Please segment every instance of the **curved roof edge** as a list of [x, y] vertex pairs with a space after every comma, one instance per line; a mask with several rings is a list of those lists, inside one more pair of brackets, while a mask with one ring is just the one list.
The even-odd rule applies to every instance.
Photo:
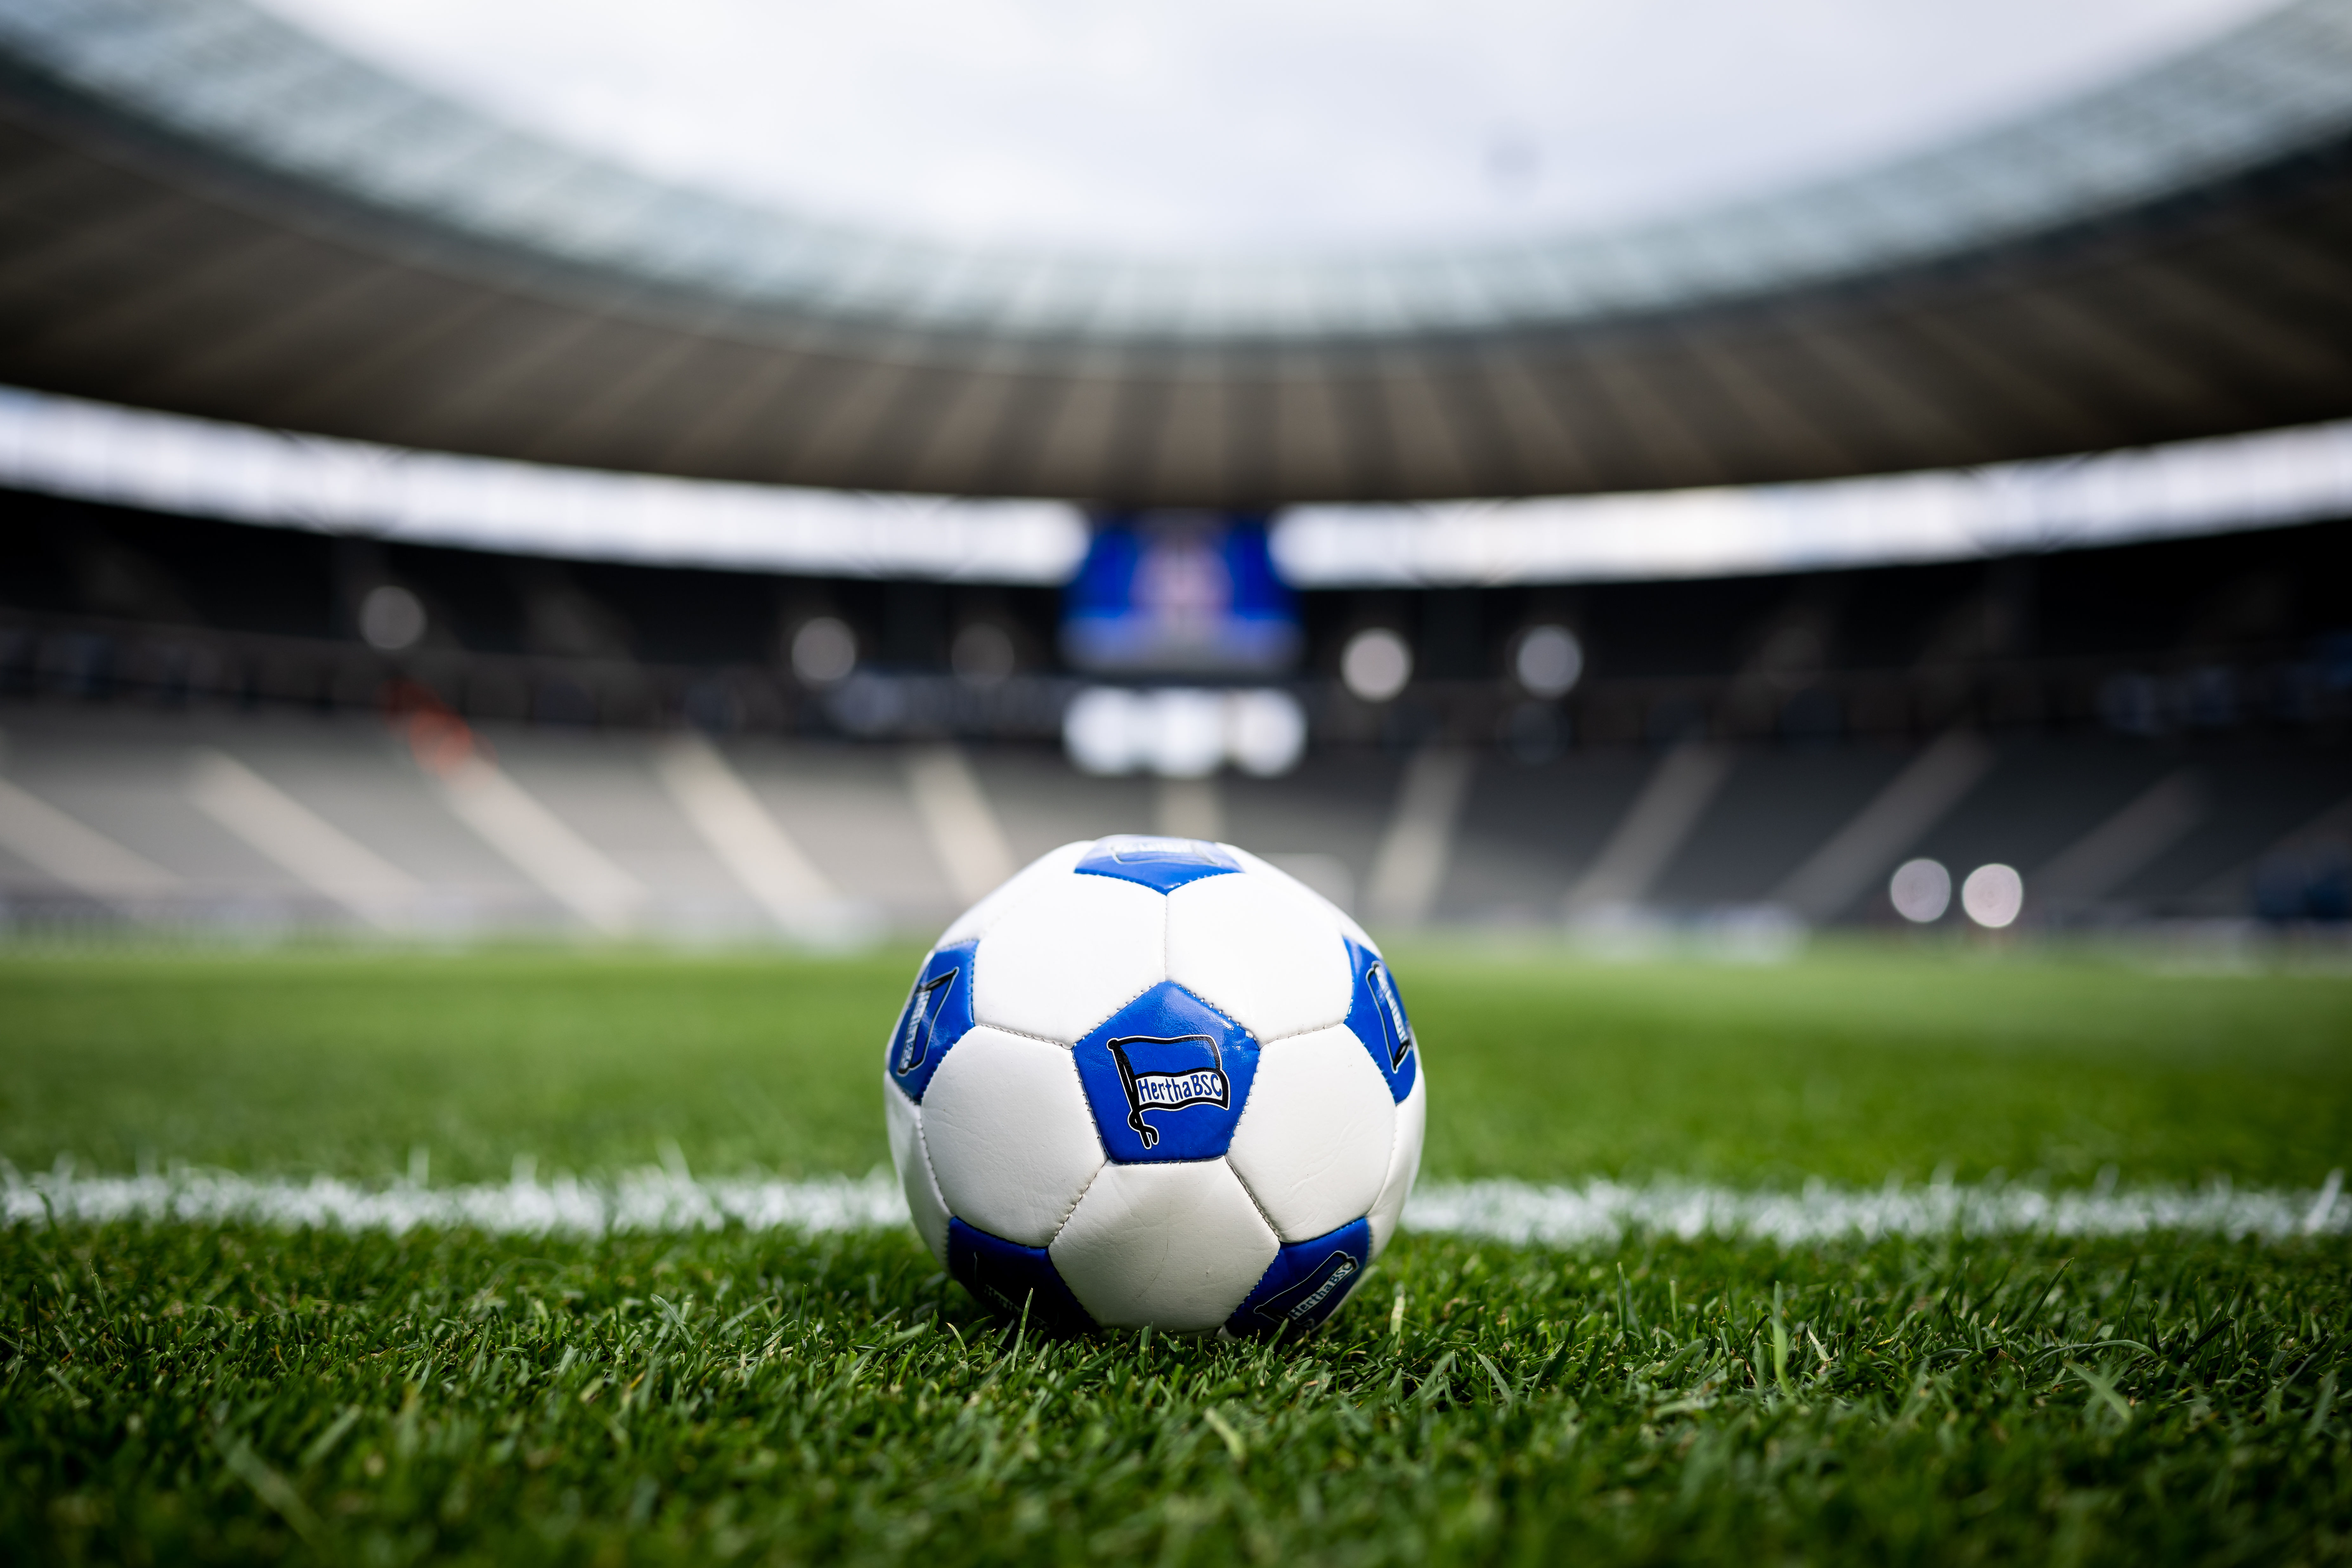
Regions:
[[[166, 415], [0, 386], [0, 486], [161, 512], [528, 555], [833, 576], [1052, 585], [1066, 583], [1085, 556], [1087, 531], [1078, 508], [1052, 500], [989, 501], [694, 481], [414, 451]], [[2273, 527], [2352, 516], [2352, 421], [2059, 459], [1816, 483], [1409, 507], [1307, 505], [1277, 519], [1273, 549], [1283, 577], [1297, 587], [1476, 586], [1741, 575], [1977, 558]]]
[[2287, 429], [2040, 460], [1809, 483], [1416, 506], [1305, 506], [1286, 512], [1274, 536], [1275, 558], [1286, 580], [1299, 587], [1475, 586], [1735, 576], [1963, 560], [2283, 527], [2352, 517], [2352, 420]]
[[1562, 326], [1739, 299], [1919, 263], [2125, 210], [2352, 132], [2352, 0], [2300, 0], [2189, 54], [2057, 109], [1867, 173], [1677, 218], [1532, 242], [1381, 254], [1182, 262], [1007, 249], [963, 249], [822, 223], [645, 176], [500, 123], [367, 65], [238, 0], [26, 0], [0, 10], [0, 47], [28, 68], [218, 152], [495, 242], [745, 306], [907, 329], [1103, 340], [1328, 340]]
[[170, 514], [517, 554], [825, 576], [1058, 585], [1076, 571], [1088, 540], [1083, 512], [1067, 503], [848, 492], [635, 475], [406, 449], [162, 413], [0, 386], [0, 487]]

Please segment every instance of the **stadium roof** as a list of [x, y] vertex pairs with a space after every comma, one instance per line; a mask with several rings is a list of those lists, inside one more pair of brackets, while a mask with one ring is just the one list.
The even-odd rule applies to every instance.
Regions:
[[1522, 495], [1773, 481], [1987, 462], [2341, 417], [2352, 402], [2352, 0], [2305, 0], [2133, 80], [1937, 153], [1780, 196], [1603, 234], [1379, 257], [1181, 264], [948, 247], [845, 228], [656, 181], [515, 130], [386, 75], [235, 0], [26, 0], [0, 16], [0, 378], [57, 391], [404, 446], [715, 479], [1170, 505]]
[[[524, 554], [813, 574], [1055, 585], [1070, 580], [1086, 554], [1089, 531], [1078, 509], [1064, 502], [873, 494], [628, 474], [400, 449], [329, 437], [304, 437], [0, 386], [0, 486], [166, 513]], [[2011, 554], [2296, 524], [2352, 516], [2352, 420], [2071, 458], [1793, 484], [1491, 501], [1292, 507], [1274, 526], [1275, 562], [1296, 587], [1492, 585], [1759, 574]]]

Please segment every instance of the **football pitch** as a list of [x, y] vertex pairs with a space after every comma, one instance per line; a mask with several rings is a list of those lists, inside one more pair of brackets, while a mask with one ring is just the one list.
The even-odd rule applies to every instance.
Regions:
[[[662, 1562], [2323, 1562], [2352, 1555], [2352, 1421], [2343, 1411], [2352, 1244], [2333, 1171], [2352, 1161], [2352, 977], [2320, 972], [2180, 973], [2109, 954], [1830, 944], [1782, 966], [1580, 961], [1561, 949], [1458, 944], [1394, 952], [1432, 1077], [1424, 1202], [1330, 1328], [1307, 1342], [1247, 1343], [1124, 1334], [1061, 1341], [986, 1317], [901, 1225], [740, 1223], [719, 1211], [593, 1209], [593, 1223], [532, 1221], [547, 1193], [870, 1192], [884, 1147], [877, 1062], [916, 955], [829, 959], [621, 952], [82, 952], [1, 955], [0, 1548], [11, 1561]], [[1564, 1211], [1591, 1222], [1532, 1241], [1451, 1215]], [[1954, 1217], [1942, 1226], [1853, 1224], [1875, 1194]], [[295, 1226], [270, 1205], [341, 1193], [342, 1222]], [[173, 1194], [245, 1194], [194, 1218]], [[146, 1193], [111, 1217], [77, 1193]], [[1591, 1221], [1600, 1178], [1622, 1207]]]

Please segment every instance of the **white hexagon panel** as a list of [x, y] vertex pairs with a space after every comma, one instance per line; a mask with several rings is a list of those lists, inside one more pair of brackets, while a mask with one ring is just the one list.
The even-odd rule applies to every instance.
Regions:
[[1378, 952], [1371, 939], [1351, 917], [1293, 876], [1239, 846], [1222, 845], [1243, 868], [1253, 874], [1285, 885], [1327, 910], [1346, 935], [1362, 947]]
[[1373, 1256], [1383, 1250], [1396, 1231], [1418, 1173], [1426, 1121], [1426, 1075], [1417, 1077], [1412, 1091], [1398, 1107], [1395, 1143], [1379, 1196], [1375, 1200], [1369, 1216]]
[[1013, 1032], [1071, 1045], [1126, 1003], [1165, 977], [1166, 899], [1154, 890], [1122, 880], [1073, 873], [1043, 881], [1010, 908], [978, 942], [973, 999], [974, 1020]]
[[1289, 879], [1246, 873], [1200, 879], [1174, 889], [1167, 898], [1167, 975], [1250, 1030], [1262, 1044], [1341, 1023], [1349, 1013], [1352, 979], [1344, 936], [1330, 907]]
[[1303, 1242], [1369, 1214], [1383, 1188], [1394, 1149], [1397, 1111], [1383, 1078], [1351, 1031], [1337, 1026], [1276, 1042], [1261, 1051], [1248, 1102], [1226, 1157], [1285, 1242]]
[[1104, 1154], [1068, 1048], [1049, 1042], [1011, 1035], [982, 1025], [966, 1034], [932, 1079], [921, 1110], [925, 1149], [950, 1213], [1012, 1243], [1040, 1247], [1050, 1242], [1104, 1163]]
[[1150, 1325], [1175, 1331], [1304, 1332], [1336, 1310], [1391, 1231], [1418, 1163], [1423, 1093], [1416, 1045], [1387, 964], [1353, 922], [1293, 879], [1240, 849], [1201, 841], [1127, 835], [1058, 849], [1022, 872], [951, 926], [920, 970], [892, 1036], [887, 1059], [891, 1147], [919, 1229], [965, 1287], [995, 1310], [1058, 1329]]
[[947, 1232], [950, 1217], [921, 1142], [920, 1109], [886, 1080], [885, 1090], [887, 1129], [893, 1164], [909, 1205], [910, 1217], [927, 1247], [943, 1265], [947, 1259]]
[[982, 898], [950, 924], [936, 944], [941, 948], [976, 940], [992, 929], [1021, 900], [1042, 884], [1065, 875], [1093, 846], [1087, 840], [1058, 847], [1037, 859]]
[[1110, 1326], [1154, 1326], [1178, 1331], [1210, 1330], [1223, 1325], [1279, 1252], [1280, 1243], [1223, 1159], [1157, 1165], [1107, 1165], [1048, 1249], [1052, 1264], [1096, 1322]]

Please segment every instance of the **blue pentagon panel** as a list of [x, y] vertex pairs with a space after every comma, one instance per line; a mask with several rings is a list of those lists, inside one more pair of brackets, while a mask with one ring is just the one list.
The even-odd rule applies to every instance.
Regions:
[[1126, 879], [1164, 893], [1203, 878], [1241, 872], [1241, 868], [1232, 856], [1213, 843], [1191, 839], [1123, 834], [1100, 839], [1074, 868], [1076, 873]]
[[1074, 1057], [1105, 1148], [1111, 1160], [1129, 1163], [1192, 1161], [1218, 1157], [1225, 1153], [1255, 1077], [1259, 1047], [1248, 1032], [1173, 982], [1163, 982], [1142, 994], [1078, 1042]]
[[1417, 1052], [1413, 1035], [1391, 971], [1380, 956], [1351, 939], [1345, 938], [1353, 975], [1353, 993], [1346, 1022], [1388, 1079], [1393, 1100], [1401, 1104], [1411, 1092], [1417, 1074]]
[[960, 1219], [950, 1217], [948, 1235], [949, 1271], [984, 1306], [1017, 1320], [1025, 1312], [1030, 1324], [1060, 1331], [1083, 1331], [1097, 1326], [1061, 1279], [1045, 1248], [1021, 1246], [977, 1229]]
[[1371, 1237], [1368, 1221], [1360, 1218], [1322, 1237], [1285, 1247], [1226, 1324], [1233, 1333], [1271, 1334], [1286, 1324], [1294, 1333], [1318, 1326], [1338, 1309], [1361, 1278], [1371, 1258]]
[[919, 1104], [944, 1054], [972, 1026], [971, 981], [976, 942], [939, 950], [927, 959], [902, 1010], [889, 1043], [887, 1063], [892, 1080]]

